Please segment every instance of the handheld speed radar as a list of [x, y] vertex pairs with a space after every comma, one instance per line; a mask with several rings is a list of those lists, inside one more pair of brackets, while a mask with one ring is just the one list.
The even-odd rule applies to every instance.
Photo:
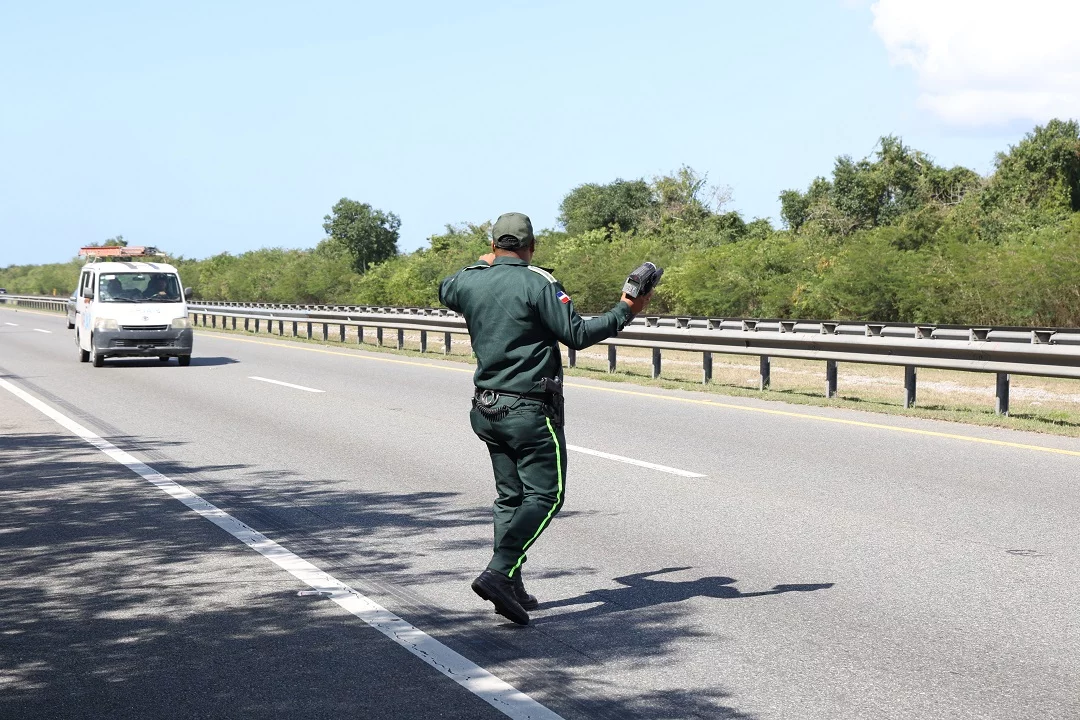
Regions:
[[623, 293], [634, 298], [647, 294], [652, 291], [663, 275], [664, 271], [651, 262], [645, 262], [634, 270], [629, 275], [623, 288]]

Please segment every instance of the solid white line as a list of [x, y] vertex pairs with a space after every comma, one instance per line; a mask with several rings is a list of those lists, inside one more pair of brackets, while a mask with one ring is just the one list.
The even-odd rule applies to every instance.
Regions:
[[698, 478], [707, 476], [700, 474], [691, 472], [675, 468], [599, 451], [572, 445], [567, 445], [568, 449], [574, 451], [607, 459], [647, 468], [683, 477]]
[[323, 393], [326, 391], [275, 380], [256, 376], [249, 376], [249, 379], [287, 387], [313, 393]]
[[205, 500], [6, 380], [0, 379], [0, 386], [98, 449], [118, 463], [128, 468], [162, 491], [230, 534], [275, 564], [386, 636], [463, 687], [515, 720], [563, 720], [560, 716], [360, 593]]
[[33, 328], [34, 331], [43, 333], [50, 334], [53, 332], [51, 331], [37, 328]]

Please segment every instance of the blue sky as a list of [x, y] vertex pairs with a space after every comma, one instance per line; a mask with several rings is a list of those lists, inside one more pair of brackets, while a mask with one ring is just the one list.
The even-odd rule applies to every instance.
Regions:
[[867, 155], [882, 134], [897, 134], [943, 163], [989, 172], [994, 156], [1034, 126], [1031, 118], [1002, 116], [987, 124], [935, 111], [924, 99], [928, 87], [940, 94], [941, 81], [916, 60], [898, 61], [897, 44], [923, 42], [905, 35], [911, 22], [874, 27], [880, 4], [850, 0], [756, 3], [712, 2], [314, 2], [64, 3], [44, 1], [0, 4], [0, 265], [67, 260], [80, 245], [121, 234], [133, 244], [152, 244], [191, 258], [268, 246], [311, 247], [323, 237], [322, 218], [340, 197], [350, 197], [401, 216], [401, 250], [414, 250], [450, 222], [482, 222], [510, 209], [529, 213], [538, 227], [554, 227], [560, 199], [577, 184], [657, 175], [687, 164], [733, 190], [731, 207], [749, 217], [778, 217], [777, 193], [828, 173], [837, 154]]

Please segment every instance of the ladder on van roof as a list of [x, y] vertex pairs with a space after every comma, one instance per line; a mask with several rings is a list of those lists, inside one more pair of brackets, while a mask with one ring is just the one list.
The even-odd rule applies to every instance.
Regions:
[[147, 246], [88, 246], [80, 248], [79, 257], [87, 257], [90, 262], [105, 259], [130, 260], [146, 258], [167, 258], [166, 254], [155, 247]]

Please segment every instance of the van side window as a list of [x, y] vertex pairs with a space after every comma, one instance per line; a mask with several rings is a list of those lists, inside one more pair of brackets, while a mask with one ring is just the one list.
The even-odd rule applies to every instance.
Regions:
[[79, 294], [81, 298], [86, 288], [93, 288], [92, 279], [92, 273], [88, 272], [84, 272], [82, 275], [82, 281], [80, 284]]

